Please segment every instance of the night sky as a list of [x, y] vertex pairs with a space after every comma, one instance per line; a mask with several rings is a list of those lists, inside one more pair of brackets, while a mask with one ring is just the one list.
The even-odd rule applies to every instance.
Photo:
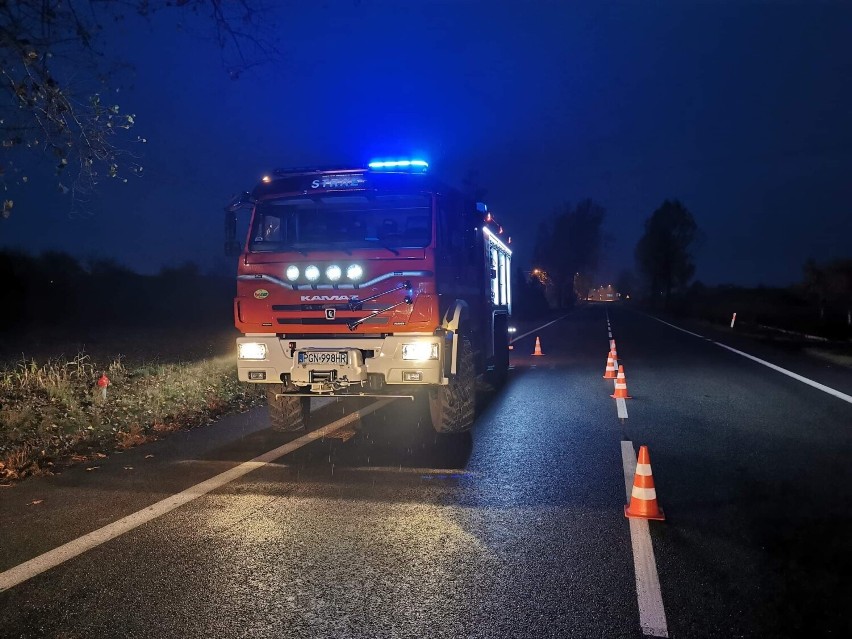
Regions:
[[665, 198], [679, 198], [691, 210], [706, 237], [697, 254], [697, 278], [708, 284], [785, 285], [800, 279], [802, 262], [852, 256], [852, 3], [646, 2], [392, 2], [330, 0], [286, 3], [272, 16], [284, 60], [229, 80], [216, 45], [186, 32], [204, 32], [204, 23], [173, 10], [147, 22], [133, 18], [115, 28], [106, 46], [136, 68], [114, 101], [137, 116], [134, 132], [149, 141], [140, 147], [146, 178], [106, 184], [81, 215], [69, 215], [69, 200], [54, 193], [51, 176], [14, 188], [15, 209], [10, 219], [0, 222], [0, 244], [36, 252], [53, 247], [80, 256], [112, 257], [143, 273], [191, 260], [206, 268], [222, 264], [222, 208], [232, 194], [249, 189], [269, 168], [308, 165], [363, 165], [375, 156], [414, 155], [428, 159], [434, 172], [458, 185], [469, 170], [476, 170], [490, 207], [512, 236], [521, 265], [528, 266], [537, 222], [561, 203], [592, 197], [608, 210], [606, 230], [611, 236], [601, 271], [602, 281], [633, 265], [633, 251], [644, 221]]

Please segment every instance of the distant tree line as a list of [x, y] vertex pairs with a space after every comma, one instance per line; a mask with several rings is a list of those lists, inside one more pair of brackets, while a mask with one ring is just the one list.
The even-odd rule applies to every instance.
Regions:
[[838, 321], [845, 322], [847, 326], [852, 326], [852, 259], [844, 259], [831, 261], [821, 266], [811, 259], [805, 263], [803, 268], [804, 274], [801, 290], [813, 306], [817, 309], [820, 322], [825, 323], [830, 323]]
[[15, 251], [0, 251], [0, 309], [0, 331], [7, 332], [84, 328], [88, 330], [160, 326], [227, 325], [232, 322], [232, 302], [235, 290], [233, 278], [204, 275], [194, 263], [164, 268], [158, 275], [140, 275], [111, 260], [97, 259], [82, 265], [76, 258], [60, 252], [48, 252], [36, 257]]

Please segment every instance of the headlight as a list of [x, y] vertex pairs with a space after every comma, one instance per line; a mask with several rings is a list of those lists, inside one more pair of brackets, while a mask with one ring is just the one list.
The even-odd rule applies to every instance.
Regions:
[[300, 272], [298, 267], [294, 265], [289, 265], [286, 270], [286, 276], [289, 281], [295, 281], [298, 279]]
[[402, 344], [402, 360], [408, 360], [419, 361], [434, 360], [438, 360], [438, 343], [420, 342], [417, 343]]
[[357, 264], [353, 264], [348, 267], [346, 272], [348, 280], [357, 280], [361, 278], [363, 274], [363, 270], [361, 266]]
[[336, 265], [329, 265], [326, 270], [326, 276], [330, 281], [334, 282], [338, 281], [341, 277], [342, 271], [340, 267]]
[[238, 358], [244, 360], [262, 360], [266, 359], [267, 349], [266, 345], [262, 343], [240, 343], [238, 346]]
[[319, 279], [320, 275], [320, 271], [318, 267], [314, 265], [310, 265], [305, 268], [305, 276], [309, 282], [313, 282]]

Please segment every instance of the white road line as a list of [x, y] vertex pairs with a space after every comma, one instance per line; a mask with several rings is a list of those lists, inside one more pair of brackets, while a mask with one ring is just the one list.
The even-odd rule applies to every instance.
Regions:
[[[662, 599], [658, 574], [647, 520], [630, 518], [629, 522], [633, 554], [640, 626], [644, 635], [659, 637], [668, 637], [667, 623]], [[633, 477], [636, 465], [636, 457], [632, 442], [622, 440], [621, 445], [626, 494], [629, 501], [632, 491]]]
[[[625, 400], [622, 398], [616, 398], [617, 415], [620, 420], [624, 420], [628, 419], [628, 414]], [[609, 339], [612, 339], [612, 335], [610, 323], [607, 309], [607, 321], [609, 332]], [[618, 367], [618, 363], [617, 358], [614, 362], [616, 370]], [[613, 385], [615, 388], [616, 381], [617, 380], [613, 380]]]
[[239, 465], [143, 509], [0, 573], [0, 592], [7, 590], [33, 577], [163, 515], [284, 456], [388, 404], [394, 400], [380, 400], [329, 424]]
[[540, 326], [535, 328], [528, 332], [516, 337], [510, 341], [510, 345], [521, 339], [545, 328], [569, 316], [566, 314], [552, 321]]
[[682, 332], [689, 334], [712, 342], [714, 340], [701, 335], [687, 330], [664, 321], [658, 318], [651, 315], [646, 315], [655, 320]]
[[649, 315], [649, 317], [678, 330], [703, 339], [712, 343], [722, 348], [761, 364], [769, 368], [835, 397], [852, 404], [852, 396], [827, 386], [769, 362], [706, 337], [689, 331]]

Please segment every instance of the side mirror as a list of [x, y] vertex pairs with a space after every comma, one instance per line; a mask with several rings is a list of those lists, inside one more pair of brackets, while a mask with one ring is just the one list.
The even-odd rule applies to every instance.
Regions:
[[225, 255], [229, 257], [235, 257], [240, 255], [242, 251], [241, 242], [234, 240], [226, 241], [224, 245]]

